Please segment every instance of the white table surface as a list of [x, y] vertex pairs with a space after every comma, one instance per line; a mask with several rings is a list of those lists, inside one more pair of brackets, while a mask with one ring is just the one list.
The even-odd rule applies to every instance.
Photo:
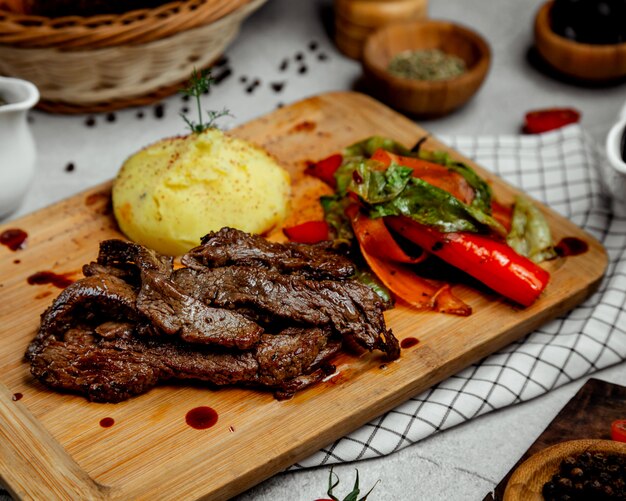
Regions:
[[[430, 0], [430, 17], [459, 21], [482, 33], [493, 49], [493, 64], [486, 82], [474, 99], [460, 110], [444, 118], [420, 121], [421, 125], [436, 135], [517, 134], [526, 110], [557, 106], [574, 106], [582, 112], [582, 126], [601, 142], [626, 98], [626, 85], [598, 88], [580, 87], [546, 76], [529, 63], [527, 55], [532, 43], [532, 21], [540, 0]], [[529, 402], [495, 412], [439, 434], [384, 458], [336, 466], [335, 471], [342, 481], [336, 493], [341, 499], [348, 492], [358, 468], [362, 486], [369, 488], [376, 480], [380, 481], [369, 500], [480, 500], [493, 488], [585, 381], [579, 380]], [[271, 111], [280, 103], [287, 104], [307, 96], [331, 90], [349, 90], [359, 86], [360, 64], [341, 55], [335, 48], [329, 35], [332, 21], [332, 2], [324, 0], [271, 0], [243, 25], [241, 35], [226, 53], [233, 74], [212, 91], [205, 100], [206, 108], [219, 109], [228, 106], [235, 117], [221, 121], [228, 128]], [[104, 115], [95, 115], [96, 126], [85, 126], [86, 116], [56, 116], [34, 111], [32, 127], [39, 153], [37, 177], [21, 208], [9, 220], [50, 204], [114, 176], [124, 159], [139, 148], [163, 137], [184, 133], [184, 125], [178, 114], [186, 104], [177, 95], [165, 101], [165, 117], [154, 118], [153, 107], [116, 112], [114, 121], [109, 122]], [[329, 467], [277, 475], [238, 497], [238, 501], [308, 501], [325, 496]], [[617, 383], [626, 383], [626, 364], [622, 363], [593, 375], [601, 379]], [[262, 79], [259, 87], [249, 94], [240, 80], [242, 76]], [[295, 55], [303, 53], [308, 72], [299, 75]], [[269, 87], [271, 82], [285, 82], [283, 90], [279, 94]], [[290, 67], [282, 73], [278, 69], [283, 59], [290, 59]], [[307, 45], [313, 40], [319, 47], [312, 52]], [[74, 171], [66, 172], [66, 165], [74, 163]], [[328, 56], [326, 60], [316, 59], [320, 52]], [[143, 111], [144, 119], [137, 118], [137, 111]]]

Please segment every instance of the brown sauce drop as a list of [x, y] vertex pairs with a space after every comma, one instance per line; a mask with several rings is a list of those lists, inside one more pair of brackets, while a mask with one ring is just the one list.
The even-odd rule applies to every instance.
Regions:
[[99, 423], [101, 427], [106, 428], [108, 428], [114, 425], [115, 423], [114, 419], [110, 417], [106, 417], [106, 418], [101, 419]]
[[186, 423], [191, 427], [195, 429], [206, 429], [216, 425], [218, 418], [218, 413], [213, 409], [206, 406], [200, 406], [188, 411], [185, 417]]
[[12, 251], [16, 251], [24, 248], [26, 239], [27, 239], [28, 235], [25, 231], [17, 228], [12, 228], [6, 230], [0, 234], [0, 244], [1, 244], [7, 247]]
[[585, 253], [588, 249], [588, 244], [584, 241], [578, 238], [574, 237], [565, 237], [554, 247], [558, 255], [562, 257], [569, 256], [574, 256], [579, 255]]
[[49, 271], [42, 271], [34, 273], [27, 278], [28, 285], [42, 285], [51, 284], [58, 288], [64, 289], [75, 281], [69, 277], [73, 274], [71, 273], [59, 274]]
[[35, 298], [36, 300], [43, 299], [52, 295], [52, 292], [50, 291], [45, 291], [36, 295]]
[[21, 262], [21, 260], [20, 259], [16, 259], [12, 262], [15, 264], [20, 264]]
[[410, 337], [403, 339], [400, 344], [403, 349], [411, 348], [419, 343], [418, 339], [414, 337]]
[[315, 130], [317, 125], [315, 122], [306, 120], [304, 121], [299, 123], [293, 126], [291, 130], [293, 132], [309, 132]]
[[89, 195], [85, 198], [85, 204], [90, 207], [98, 213], [104, 215], [108, 215], [112, 213], [112, 202], [111, 195], [110, 191], [102, 191], [100, 192], [96, 192]]
[[18, 392], [12, 395], [12, 400], [15, 401], [19, 401], [23, 396], [23, 394]]

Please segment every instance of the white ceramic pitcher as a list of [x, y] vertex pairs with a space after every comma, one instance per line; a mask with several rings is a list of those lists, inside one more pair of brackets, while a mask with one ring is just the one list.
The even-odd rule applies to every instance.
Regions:
[[6, 216], [18, 208], [33, 179], [36, 159], [36, 148], [27, 121], [27, 112], [39, 101], [39, 93], [37, 89], [32, 83], [14, 78], [0, 77], [0, 142], [0, 218]]
[[622, 141], [626, 141], [626, 102], [621, 111], [619, 119], [612, 127], [607, 137], [606, 144], [606, 154], [608, 161], [608, 168], [604, 180], [612, 196], [613, 210], [616, 215], [626, 217], [626, 159], [622, 157]]

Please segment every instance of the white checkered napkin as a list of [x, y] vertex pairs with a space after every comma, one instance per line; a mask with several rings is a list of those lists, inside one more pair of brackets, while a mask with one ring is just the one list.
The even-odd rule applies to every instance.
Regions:
[[296, 469], [383, 456], [412, 444], [430, 435], [496, 409], [531, 399], [569, 382], [626, 359], [626, 219], [613, 216], [599, 180], [599, 164], [602, 160], [592, 140], [577, 126], [570, 126], [557, 131], [536, 136], [466, 137], [442, 138], [445, 142], [483, 166], [492, 170], [513, 185], [545, 203], [589, 232], [604, 244], [610, 256], [608, 271], [598, 291], [583, 304], [563, 317], [557, 318], [529, 335], [433, 387], [292, 467]]

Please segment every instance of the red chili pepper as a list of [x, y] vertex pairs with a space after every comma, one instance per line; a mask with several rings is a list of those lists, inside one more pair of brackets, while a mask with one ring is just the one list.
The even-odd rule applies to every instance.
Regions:
[[283, 232], [290, 241], [298, 243], [312, 244], [327, 240], [329, 239], [329, 229], [328, 224], [324, 221], [309, 221], [291, 227], [283, 228]]
[[518, 254], [504, 242], [497, 241], [482, 235], [464, 232], [452, 233], [443, 233], [402, 216], [385, 217], [385, 222], [393, 229], [408, 239], [452, 265], [466, 272], [500, 294], [524, 306], [530, 306], [546, 287], [550, 276], [548, 272], [528, 259]]
[[311, 163], [307, 168], [307, 172], [308, 174], [318, 178], [330, 186], [334, 188], [336, 187], [336, 182], [334, 174], [341, 165], [343, 161], [343, 158], [341, 154], [334, 154], [315, 163]]
[[611, 427], [611, 438], [615, 441], [626, 442], [626, 419], [620, 419], [612, 422]]
[[550, 108], [552, 109], [537, 110], [529, 112], [525, 115], [525, 121], [523, 131], [529, 134], [537, 134], [557, 129], [569, 124], [576, 123], [580, 120], [580, 112], [572, 108]]

